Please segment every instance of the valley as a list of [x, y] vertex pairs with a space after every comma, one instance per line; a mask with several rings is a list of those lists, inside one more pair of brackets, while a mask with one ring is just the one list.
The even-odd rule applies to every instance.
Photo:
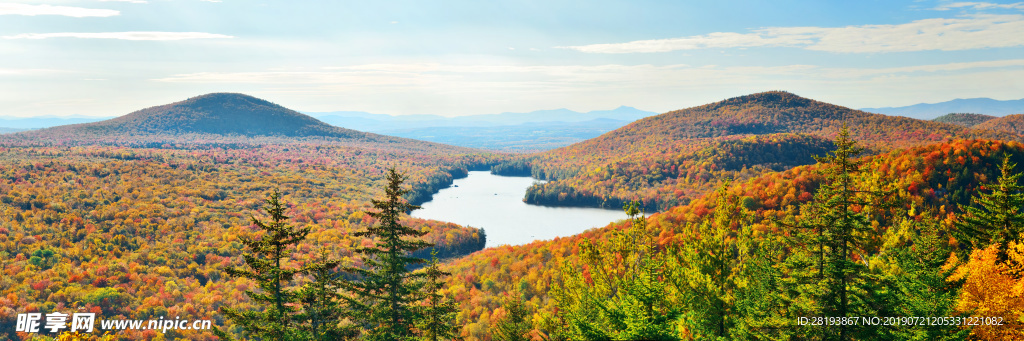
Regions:
[[[995, 292], [975, 284], [990, 280], [1013, 286], [1024, 282], [1018, 273], [998, 272], [992, 280], [968, 269], [989, 269], [1024, 261], [1013, 247], [1024, 227], [1016, 219], [997, 229], [973, 230], [963, 221], [993, 209], [977, 199], [994, 191], [1013, 191], [1008, 176], [1020, 173], [1000, 164], [1024, 164], [1024, 144], [1013, 115], [998, 118], [960, 115], [929, 121], [867, 113], [773, 90], [643, 118], [590, 139], [559, 148], [529, 153], [498, 152], [340, 128], [264, 100], [241, 94], [216, 93], [140, 110], [109, 120], [0, 135], [0, 270], [0, 337], [19, 341], [16, 316], [28, 312], [85, 311], [108, 317], [148, 319], [171, 315], [191, 320], [208, 319], [231, 335], [245, 335], [245, 329], [224, 316], [222, 309], [262, 309], [244, 291], [259, 290], [255, 282], [226, 275], [228, 269], [243, 266], [249, 238], [266, 236], [255, 224], [269, 194], [279, 189], [289, 225], [311, 231], [287, 258], [294, 267], [314, 264], [325, 256], [338, 261], [336, 277], [359, 284], [354, 269], [371, 269], [374, 261], [357, 251], [385, 242], [364, 232], [383, 223], [376, 207], [389, 192], [388, 170], [395, 167], [405, 178], [403, 200], [425, 208], [399, 214], [396, 220], [435, 246], [410, 254], [428, 260], [434, 250], [445, 273], [435, 294], [451, 300], [453, 333], [467, 340], [494, 340], [494, 328], [508, 320], [514, 301], [527, 309], [529, 336], [577, 338], [594, 329], [622, 339], [660, 334], [673, 339], [720, 337], [783, 339], [816, 338], [838, 330], [794, 326], [795, 317], [821, 313], [821, 305], [839, 302], [813, 292], [834, 290], [823, 265], [808, 260], [824, 256], [858, 283], [849, 287], [868, 301], [845, 312], [899, 316], [960, 316], [979, 306], [1007, 319], [1011, 327], [995, 328], [940, 325], [916, 329], [858, 327], [850, 329], [866, 338], [926, 338], [936, 335], [1010, 335], [1022, 310], [995, 307]], [[123, 339], [217, 339], [211, 331], [128, 331], [117, 334]], [[621, 314], [687, 315], [675, 320], [648, 319], [622, 328]], [[853, 227], [840, 230], [819, 217], [843, 213]], [[984, 263], [983, 252], [1004, 252], [1008, 263]], [[305, 274], [287, 284], [293, 288], [313, 282]], [[633, 289], [614, 295], [601, 292], [613, 286]], [[846, 234], [844, 255], [832, 237]], [[633, 218], [620, 208], [632, 202], [638, 210]], [[834, 200], [854, 201], [841, 212]], [[855, 191], [837, 193], [838, 180]]]

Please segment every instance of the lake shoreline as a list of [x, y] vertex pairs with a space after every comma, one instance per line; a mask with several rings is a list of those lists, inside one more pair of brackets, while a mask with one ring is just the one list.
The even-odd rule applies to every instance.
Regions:
[[452, 184], [434, 194], [431, 200], [423, 203], [421, 208], [410, 213], [412, 217], [444, 221], [484, 229], [487, 234], [486, 248], [502, 245], [522, 245], [538, 240], [546, 240], [558, 237], [568, 237], [596, 227], [603, 227], [613, 222], [628, 218], [623, 211], [597, 208], [577, 207], [555, 207], [536, 205], [525, 203], [523, 199], [526, 188], [537, 182], [543, 181], [531, 177], [498, 175], [485, 171], [471, 171], [464, 177], [454, 180]]

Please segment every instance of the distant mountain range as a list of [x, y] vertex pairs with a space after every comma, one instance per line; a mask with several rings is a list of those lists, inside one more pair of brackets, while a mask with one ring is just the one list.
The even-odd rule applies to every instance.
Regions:
[[31, 117], [29, 118], [0, 118], [0, 127], [4, 128], [20, 130], [40, 129], [45, 128], [64, 125], [96, 122], [112, 118], [113, 117]]
[[893, 116], [902, 116], [921, 119], [933, 119], [949, 113], [973, 113], [1000, 117], [1013, 114], [1019, 114], [1024, 113], [1024, 99], [1014, 100], [996, 100], [988, 98], [974, 98], [970, 99], [957, 99], [949, 101], [929, 104], [924, 103], [901, 107], [863, 108], [859, 110], [863, 111], [888, 115]]
[[467, 147], [512, 151], [532, 151], [552, 149], [565, 146], [604, 134], [639, 119], [658, 114], [624, 106], [615, 109], [584, 112], [579, 112], [566, 109], [542, 110], [524, 113], [510, 113], [446, 117], [435, 115], [403, 115], [397, 116], [348, 111], [330, 112], [312, 112], [306, 113], [335, 126], [375, 133]]
[[372, 132], [388, 132], [435, 127], [491, 127], [520, 125], [530, 123], [557, 122], [584, 122], [596, 120], [611, 120], [625, 122], [631, 122], [638, 119], [659, 114], [654, 112], [645, 111], [626, 106], [622, 106], [612, 110], [591, 111], [583, 113], [565, 109], [543, 110], [524, 113], [507, 113], [448, 117], [433, 115], [400, 115], [396, 116], [354, 111], [320, 112], [304, 112], [332, 125], [358, 130]]
[[609, 119], [596, 119], [582, 122], [534, 122], [515, 125], [472, 127], [433, 127], [380, 132], [390, 135], [460, 146], [497, 150], [523, 152], [547, 150], [566, 146], [598, 136], [626, 125], [630, 121], [621, 121]]
[[[180, 102], [146, 109], [118, 118], [66, 117], [0, 118], [0, 135], [57, 126], [76, 125], [75, 130], [95, 132], [103, 131], [129, 133], [178, 133], [183, 132], [246, 135], [308, 136], [345, 136], [365, 132], [475, 148], [518, 151], [550, 150], [600, 136], [635, 121], [659, 114], [626, 106], [610, 110], [579, 112], [567, 109], [542, 110], [523, 113], [510, 113], [448, 117], [436, 115], [387, 115], [356, 111], [310, 112], [301, 113], [252, 97], [239, 94], [208, 94]], [[861, 111], [954, 123], [968, 128], [989, 119], [1024, 112], [1024, 99], [1003, 101], [986, 98], [975, 98], [894, 108], [866, 108]], [[946, 115], [951, 113], [973, 113], [977, 115]], [[1011, 132], [1016, 129], [998, 129]]]

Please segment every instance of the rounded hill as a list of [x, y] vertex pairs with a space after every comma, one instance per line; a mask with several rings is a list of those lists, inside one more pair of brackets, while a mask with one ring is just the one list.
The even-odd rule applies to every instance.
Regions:
[[234, 93], [212, 93], [174, 103], [152, 107], [136, 111], [127, 115], [104, 121], [73, 126], [86, 132], [124, 134], [212, 134], [225, 135], [302, 137], [317, 136], [341, 138], [364, 138], [371, 134], [332, 126], [309, 116], [267, 101], [247, 95]]
[[846, 126], [852, 138], [868, 149], [870, 155], [895, 149], [938, 143], [951, 139], [978, 138], [1020, 141], [1021, 136], [1003, 131], [972, 129], [954, 124], [869, 113], [798, 96], [785, 91], [768, 91], [739, 97], [644, 118], [595, 138], [496, 166], [496, 171], [530, 175], [550, 181], [528, 189], [526, 202], [547, 205], [616, 206], [637, 199], [649, 210], [665, 209], [685, 202], [711, 190], [723, 179], [743, 181], [759, 174], [814, 163], [813, 155], [822, 155], [831, 149], [831, 140]]

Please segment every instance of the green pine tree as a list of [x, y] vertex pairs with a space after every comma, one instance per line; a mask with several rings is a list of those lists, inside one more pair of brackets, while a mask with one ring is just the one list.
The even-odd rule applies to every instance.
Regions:
[[732, 332], [741, 318], [735, 308], [737, 287], [743, 283], [742, 265], [751, 257], [749, 230], [751, 221], [749, 213], [739, 206], [739, 197], [728, 193], [729, 181], [725, 181], [718, 189], [715, 209], [710, 219], [689, 225], [686, 233], [687, 237], [679, 246], [670, 249], [670, 267], [680, 269], [670, 277], [682, 291], [681, 295], [688, 311], [688, 325], [693, 336], [700, 339], [734, 339]]
[[410, 191], [401, 187], [405, 178], [392, 167], [386, 173], [385, 200], [371, 200], [376, 212], [367, 212], [379, 223], [354, 235], [375, 240], [374, 246], [356, 248], [355, 252], [363, 255], [366, 268], [348, 268], [361, 277], [361, 281], [348, 283], [345, 288], [355, 296], [346, 299], [351, 307], [354, 319], [364, 324], [364, 335], [366, 340], [410, 340], [416, 338], [415, 325], [419, 318], [415, 304], [423, 299], [422, 291], [423, 282], [417, 280], [424, 274], [409, 271], [410, 265], [423, 263], [424, 259], [408, 256], [411, 252], [433, 245], [419, 239], [424, 233], [400, 224], [399, 219], [402, 214], [418, 207], [407, 203], [401, 197]]
[[422, 317], [417, 326], [421, 333], [422, 339], [431, 341], [450, 340], [456, 336], [455, 319], [456, 307], [454, 301], [443, 296], [440, 292], [444, 285], [442, 278], [451, 274], [440, 270], [436, 249], [431, 252], [432, 258], [424, 273], [426, 280], [424, 288], [426, 295], [426, 301], [423, 310]]
[[492, 340], [513, 341], [526, 341], [531, 340], [529, 334], [533, 329], [532, 318], [532, 313], [527, 305], [523, 300], [519, 293], [513, 292], [508, 293], [503, 302], [503, 307], [506, 313], [504, 317], [495, 322], [491, 330]]
[[[940, 317], [957, 315], [956, 304], [962, 282], [951, 282], [947, 280], [953, 272], [955, 268], [944, 268], [953, 251], [944, 227], [928, 214], [917, 214], [913, 208], [908, 215], [886, 232], [886, 244], [881, 252], [885, 261], [875, 266], [882, 273], [877, 284], [885, 289], [877, 291], [881, 294], [879, 316], [913, 316]], [[966, 340], [971, 330], [954, 325], [929, 324], [912, 327], [882, 326], [875, 328], [878, 332], [876, 339], [903, 340]]]
[[747, 241], [745, 246], [746, 258], [737, 271], [734, 308], [736, 317], [735, 324], [728, 337], [738, 340], [778, 340], [787, 339], [790, 334], [786, 328], [792, 321], [785, 312], [786, 306], [779, 288], [784, 287], [782, 283], [783, 273], [779, 264], [782, 253], [772, 235], [764, 234]]
[[[791, 240], [795, 253], [786, 258], [786, 262], [791, 278], [784, 281], [788, 286], [787, 296], [791, 303], [793, 317], [821, 316], [827, 318], [840, 318], [858, 315], [870, 315], [870, 289], [865, 263], [854, 260], [854, 253], [864, 251], [862, 247], [867, 243], [866, 237], [873, 233], [866, 212], [854, 208], [886, 203], [877, 197], [887, 197], [887, 193], [868, 191], [858, 187], [854, 176], [860, 172], [861, 163], [853, 159], [863, 151], [849, 136], [849, 132], [844, 125], [835, 143], [837, 150], [830, 155], [815, 158], [821, 166], [820, 171], [824, 178], [811, 203], [802, 207], [799, 221], [792, 224], [801, 230]], [[850, 340], [858, 331], [856, 326], [834, 325], [826, 327], [805, 329], [805, 337], [832, 340]], [[877, 200], [866, 200], [865, 197], [875, 197]]]
[[357, 328], [351, 324], [341, 324], [348, 316], [347, 311], [343, 305], [344, 301], [340, 291], [344, 283], [337, 269], [341, 263], [340, 260], [328, 258], [326, 250], [321, 249], [320, 257], [304, 267], [305, 273], [313, 279], [301, 287], [296, 294], [303, 307], [303, 312], [295, 318], [303, 323], [300, 329], [306, 339], [319, 341], [353, 339], [358, 333]]
[[630, 218], [630, 227], [626, 230], [613, 231], [607, 239], [597, 244], [585, 238], [580, 244], [580, 258], [583, 264], [576, 266], [566, 261], [561, 270], [562, 286], [552, 289], [552, 296], [556, 301], [562, 326], [554, 332], [556, 337], [573, 340], [674, 340], [680, 338], [681, 319], [684, 311], [678, 299], [678, 290], [664, 279], [672, 276], [672, 269], [663, 253], [657, 252], [653, 239], [647, 230], [646, 219], [639, 210], [639, 203], [634, 202], [626, 205], [625, 209]]
[[[268, 340], [293, 340], [301, 338], [294, 332], [296, 326], [294, 320], [297, 311], [294, 305], [298, 300], [294, 289], [288, 288], [295, 276], [304, 270], [296, 267], [286, 267], [287, 259], [291, 253], [291, 248], [304, 240], [312, 227], [296, 228], [286, 223], [289, 218], [284, 213], [285, 207], [280, 201], [280, 194], [276, 189], [266, 201], [265, 211], [270, 217], [270, 222], [264, 222], [254, 216], [250, 216], [252, 223], [265, 232], [259, 239], [240, 238], [249, 251], [242, 255], [247, 268], [226, 268], [227, 274], [233, 277], [250, 279], [256, 283], [259, 291], [248, 290], [244, 293], [256, 304], [265, 309], [244, 311], [223, 306], [220, 311], [237, 325], [242, 327], [248, 336]], [[214, 331], [223, 339], [231, 338], [221, 330]]]
[[1024, 229], [1024, 186], [1018, 185], [1021, 174], [1012, 172], [1016, 165], [1010, 162], [1007, 155], [1003, 160], [1000, 170], [1000, 176], [990, 194], [979, 193], [972, 198], [973, 206], [960, 206], [964, 213], [957, 225], [958, 235], [961, 239], [971, 243], [974, 248], [983, 248], [994, 243], [1006, 246], [1011, 241], [1019, 241], [1020, 236]]

